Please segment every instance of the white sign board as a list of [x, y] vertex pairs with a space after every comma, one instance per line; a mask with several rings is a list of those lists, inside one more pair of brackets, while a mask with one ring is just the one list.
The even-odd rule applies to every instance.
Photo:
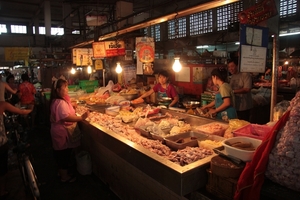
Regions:
[[252, 72], [263, 73], [265, 72], [266, 60], [267, 49], [266, 47], [262, 47], [246, 45], [241, 45], [241, 52], [240, 71], [243, 72]]
[[182, 67], [181, 71], [177, 73], [175, 73], [175, 81], [182, 82], [190, 82], [190, 67]]

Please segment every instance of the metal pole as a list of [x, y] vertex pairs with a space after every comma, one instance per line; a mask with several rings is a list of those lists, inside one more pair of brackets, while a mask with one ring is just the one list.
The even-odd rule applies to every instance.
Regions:
[[278, 76], [278, 67], [279, 63], [278, 56], [278, 34], [274, 34], [273, 41], [273, 49], [272, 72], [272, 79], [271, 96], [270, 113], [270, 121], [273, 121], [273, 116], [274, 108], [277, 102], [277, 94]]
[[105, 69], [102, 70], [103, 74], [103, 87], [105, 87]]

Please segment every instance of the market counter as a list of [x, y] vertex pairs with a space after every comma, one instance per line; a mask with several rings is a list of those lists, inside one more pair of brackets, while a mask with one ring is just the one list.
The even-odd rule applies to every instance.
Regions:
[[[78, 123], [83, 133], [82, 144], [83, 148], [88, 151], [91, 155], [93, 166], [93, 172], [103, 181], [108, 184], [111, 189], [122, 199], [186, 199], [185, 196], [205, 186], [207, 182], [207, 175], [206, 170], [209, 166], [210, 160], [213, 155], [185, 166], [181, 166], [166, 159], [142, 147], [110, 130], [95, 124], [89, 124], [87, 121]], [[180, 113], [174, 113], [174, 115], [182, 115], [191, 123], [197, 122], [198, 125], [205, 124], [213, 121], [213, 120]]]

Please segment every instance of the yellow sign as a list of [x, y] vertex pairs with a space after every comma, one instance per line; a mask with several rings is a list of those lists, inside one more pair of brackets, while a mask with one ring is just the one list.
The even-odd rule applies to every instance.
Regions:
[[95, 60], [95, 70], [102, 70], [103, 68], [103, 64], [102, 60], [98, 59], [100, 60]]
[[24, 61], [29, 59], [29, 48], [25, 47], [5, 47], [4, 50], [5, 57], [5, 61], [10, 61], [14, 62], [15, 61], [24, 60]]

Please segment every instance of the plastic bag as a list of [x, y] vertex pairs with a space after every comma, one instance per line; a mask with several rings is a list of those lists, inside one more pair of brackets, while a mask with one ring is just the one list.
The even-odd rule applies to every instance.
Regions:
[[105, 87], [100, 87], [97, 91], [98, 94], [103, 95], [107, 90], [110, 94], [112, 91], [112, 87], [113, 89], [114, 84], [112, 80], [111, 79]]
[[111, 79], [106, 86], [106, 87], [111, 94], [112, 90], [112, 89], [114, 85], [114, 83]]
[[146, 123], [150, 121], [148, 118], [142, 118], [140, 117], [136, 122], [134, 126], [134, 128], [138, 128], [142, 126], [145, 126]]
[[104, 101], [107, 103], [113, 105], [119, 105], [119, 103], [126, 100], [123, 96], [117, 95], [113, 95], [115, 96], [111, 96]]
[[274, 106], [273, 115], [273, 121], [278, 121], [283, 115], [287, 110], [290, 105], [290, 102], [285, 100], [282, 101], [276, 104], [275, 108]]
[[92, 167], [90, 154], [86, 151], [82, 151], [76, 155], [77, 171], [82, 175], [88, 175], [92, 173]]

